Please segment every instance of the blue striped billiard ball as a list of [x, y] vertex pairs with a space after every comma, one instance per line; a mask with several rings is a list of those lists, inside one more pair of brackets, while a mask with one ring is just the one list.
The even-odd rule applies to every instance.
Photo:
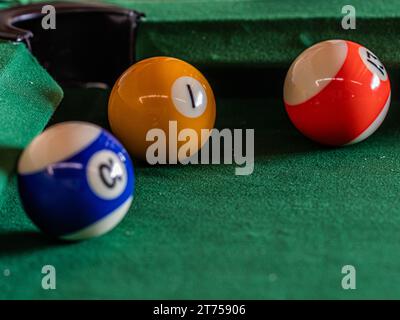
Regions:
[[32, 141], [21, 155], [18, 165], [18, 186], [22, 203], [27, 214], [35, 224], [44, 232], [52, 236], [68, 240], [81, 240], [101, 235], [113, 229], [124, 217], [132, 203], [135, 179], [132, 163], [128, 154], [121, 144], [109, 133], [96, 125], [84, 122], [64, 122], [50, 127]]

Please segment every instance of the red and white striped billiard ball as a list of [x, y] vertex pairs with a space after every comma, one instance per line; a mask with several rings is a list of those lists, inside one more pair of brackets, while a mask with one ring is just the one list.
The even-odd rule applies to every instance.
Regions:
[[362, 141], [376, 131], [383, 121], [389, 108], [391, 94], [390, 83], [387, 71], [376, 55], [364, 47], [354, 42], [342, 40], [327, 40], [319, 43], [309, 48], [299, 55], [288, 70], [284, 85], [284, 104], [290, 119], [296, 128], [306, 136], [311, 139], [325, 145], [338, 146], [349, 145]]

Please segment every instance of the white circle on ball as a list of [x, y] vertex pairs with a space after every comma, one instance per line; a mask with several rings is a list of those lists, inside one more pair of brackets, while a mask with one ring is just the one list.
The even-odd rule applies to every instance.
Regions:
[[116, 198], [122, 194], [127, 184], [127, 173], [125, 165], [117, 154], [109, 150], [101, 150], [92, 155], [88, 163], [86, 170], [87, 180], [92, 191], [100, 198], [109, 200]]
[[360, 47], [359, 50], [359, 54], [362, 60], [365, 65], [374, 75], [378, 76], [380, 80], [385, 81], [388, 79], [387, 71], [386, 70], [384, 66], [376, 55], [371, 52], [371, 51], [364, 47]]
[[196, 118], [202, 115], [206, 109], [207, 105], [207, 96], [204, 88], [200, 82], [192, 77], [187, 76], [183, 76], [175, 80], [172, 86], [171, 93], [171, 97], [174, 105], [177, 110], [183, 115], [190, 118]]

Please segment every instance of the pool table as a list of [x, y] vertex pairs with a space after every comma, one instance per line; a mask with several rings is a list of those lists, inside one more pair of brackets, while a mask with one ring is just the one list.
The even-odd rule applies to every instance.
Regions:
[[[13, 43], [3, 39], [0, 46], [0, 299], [371, 299], [400, 298], [400, 109], [398, 90], [400, 57], [400, 2], [393, 0], [351, 1], [356, 10], [357, 23], [355, 31], [341, 28], [342, 8], [348, 1], [264, 0], [168, 0], [146, 1], [111, 0], [102, 2], [141, 13], [136, 32], [132, 62], [155, 56], [172, 56], [188, 61], [202, 71], [214, 89], [217, 105], [216, 128], [255, 129], [255, 155], [254, 172], [247, 176], [235, 176], [236, 165], [170, 165], [150, 166], [134, 159], [137, 182], [133, 204], [124, 220], [109, 234], [88, 241], [67, 243], [51, 239], [39, 232], [23, 212], [16, 185], [16, 166], [20, 153], [33, 138], [49, 125], [68, 120], [90, 121], [109, 129], [106, 111], [111, 85], [75, 86], [63, 85], [46, 66], [40, 64], [24, 43]], [[289, 121], [281, 98], [284, 77], [293, 59], [306, 48], [324, 39], [348, 39], [361, 43], [377, 54], [387, 67], [392, 85], [392, 103], [382, 127], [364, 142], [347, 147], [333, 148], [322, 147], [301, 135]], [[57, 290], [44, 290], [41, 285], [43, 265], [53, 265], [57, 272]], [[356, 289], [342, 289], [342, 268], [350, 264], [356, 269]], [[0, 1], [1, 9], [6, 10], [31, 1]]]

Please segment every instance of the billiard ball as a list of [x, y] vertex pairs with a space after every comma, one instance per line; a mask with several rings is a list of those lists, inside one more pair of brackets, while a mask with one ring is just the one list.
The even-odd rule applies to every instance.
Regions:
[[[113, 88], [109, 99], [108, 112], [109, 121], [112, 131], [134, 157], [145, 160], [148, 147], [154, 142], [145, 137], [150, 129], [160, 129], [165, 133], [167, 145], [171, 142], [170, 136], [174, 134], [172, 127], [179, 134], [184, 129], [193, 129], [200, 143], [194, 139], [190, 141], [180, 141], [175, 135], [173, 141], [177, 140], [177, 146], [173, 152], [172, 158], [182, 160], [191, 156], [196, 152], [182, 154], [178, 152], [182, 145], [188, 143], [188, 149], [198, 151], [207, 140], [201, 137], [202, 129], [213, 129], [215, 120], [216, 109], [214, 96], [211, 87], [204, 76], [193, 66], [179, 59], [168, 57], [153, 57], [139, 62], [133, 65], [124, 72], [116, 82]], [[171, 164], [171, 147], [166, 147], [167, 157]], [[171, 125], [171, 121], [176, 123]]]
[[390, 82], [387, 71], [376, 55], [366, 48], [354, 42], [341, 40], [329, 40], [317, 44], [307, 49], [297, 57], [288, 70], [284, 85], [284, 102], [287, 113], [294, 126], [307, 137], [322, 144], [334, 146], [350, 145], [361, 141], [365, 139], [378, 129], [385, 117], [389, 109], [391, 94]]
[[23, 152], [18, 163], [18, 187], [23, 206], [27, 214], [36, 225], [44, 232], [52, 236], [68, 240], [81, 240], [101, 235], [111, 230], [120, 222], [127, 212], [132, 202], [135, 181], [132, 163], [126, 151], [118, 141], [108, 132], [93, 124], [82, 122], [64, 122], [50, 127], [32, 141]]

